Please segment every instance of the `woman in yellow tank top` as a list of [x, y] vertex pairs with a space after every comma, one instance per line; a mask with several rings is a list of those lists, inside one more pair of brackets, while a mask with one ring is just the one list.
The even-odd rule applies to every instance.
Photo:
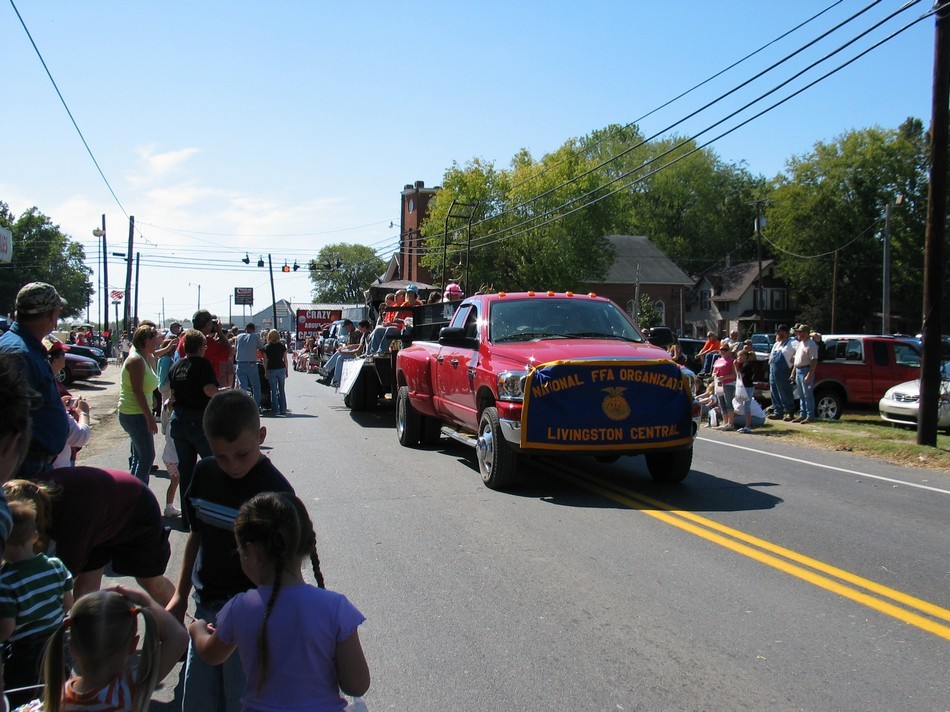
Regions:
[[161, 338], [156, 328], [151, 324], [139, 326], [135, 331], [132, 340], [132, 349], [122, 365], [120, 392], [118, 408], [120, 424], [129, 435], [131, 441], [130, 472], [147, 485], [155, 456], [154, 436], [157, 432], [157, 424], [151, 408], [152, 393], [158, 386], [158, 379], [154, 366], [154, 351]]

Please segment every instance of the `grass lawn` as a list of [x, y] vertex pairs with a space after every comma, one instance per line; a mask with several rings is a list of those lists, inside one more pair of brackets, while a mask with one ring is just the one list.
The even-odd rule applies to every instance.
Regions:
[[767, 420], [764, 427], [755, 429], [755, 433], [760, 436], [780, 438], [784, 441], [797, 442], [831, 450], [848, 451], [905, 466], [918, 467], [950, 471], [950, 437], [942, 431], [937, 435], [937, 448], [919, 446], [916, 442], [916, 430], [892, 426], [881, 419], [876, 411], [848, 410], [839, 421], [822, 420], [806, 425]]

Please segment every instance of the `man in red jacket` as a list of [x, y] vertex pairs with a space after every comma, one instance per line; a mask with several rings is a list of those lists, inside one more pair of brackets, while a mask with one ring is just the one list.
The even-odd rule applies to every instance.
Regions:
[[[202, 332], [206, 337], [206, 350], [204, 357], [212, 363], [220, 387], [229, 387], [234, 384], [222, 382], [223, 371], [222, 364], [233, 358], [233, 348], [217, 317], [207, 310], [201, 309], [192, 316], [193, 328]], [[185, 358], [184, 343], [184, 335], [179, 340], [177, 351], [179, 358]]]

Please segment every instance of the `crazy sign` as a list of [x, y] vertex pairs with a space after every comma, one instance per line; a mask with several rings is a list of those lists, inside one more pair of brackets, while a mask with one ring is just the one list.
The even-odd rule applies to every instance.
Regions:
[[332, 322], [341, 318], [341, 310], [334, 310], [330, 309], [320, 310], [313, 310], [297, 309], [297, 339], [302, 340], [311, 337], [315, 338], [319, 336], [324, 326]]
[[521, 447], [528, 449], [600, 451], [663, 448], [689, 444], [692, 438], [691, 406], [692, 396], [678, 366], [668, 361], [649, 360], [640, 362], [596, 361], [565, 361], [546, 364], [534, 370], [526, 380], [521, 433]]

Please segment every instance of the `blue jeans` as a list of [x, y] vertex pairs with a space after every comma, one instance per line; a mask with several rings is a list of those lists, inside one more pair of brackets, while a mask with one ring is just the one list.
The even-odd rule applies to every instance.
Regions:
[[261, 399], [262, 393], [258, 366], [257, 362], [238, 362], [236, 368], [236, 373], [239, 386], [242, 389], [250, 392], [260, 410], [261, 405]]
[[285, 388], [286, 373], [286, 369], [282, 368], [278, 369], [268, 369], [267, 376], [270, 387], [271, 396], [272, 412], [276, 414], [284, 414], [287, 412]]
[[780, 416], [794, 413], [794, 400], [793, 391], [790, 381], [791, 371], [784, 357], [779, 355], [778, 360], [770, 363], [770, 391], [774, 414]]
[[127, 414], [119, 413], [119, 421], [122, 428], [129, 434], [131, 442], [130, 461], [130, 473], [147, 485], [149, 484], [150, 472], [156, 456], [153, 434], [149, 431], [145, 414]]
[[702, 369], [703, 372], [708, 374], [712, 372], [712, 367], [715, 360], [718, 356], [718, 352], [712, 351], [708, 352], [704, 355], [704, 361]]
[[[180, 408], [174, 411], [171, 417], [169, 425], [170, 433], [175, 445], [175, 449], [179, 460], [178, 464], [179, 472], [181, 497], [183, 504], [188, 493], [197, 460], [211, 455], [210, 446], [203, 430], [203, 411], [193, 410], [187, 410]], [[182, 506], [182, 512], [183, 520], [188, 524], [187, 506]]]
[[393, 339], [400, 335], [400, 328], [393, 326], [378, 326], [372, 333], [366, 351], [369, 354], [379, 353], [388, 350], [390, 344]]
[[736, 386], [736, 382], [725, 384], [723, 384], [723, 395], [718, 396], [720, 408], [720, 412], [723, 416], [726, 414], [734, 411], [733, 401], [735, 396]]
[[[182, 701], [182, 712], [240, 712], [242, 708], [242, 698], [245, 691], [246, 679], [238, 654], [233, 654], [221, 665], [213, 666], [203, 661], [190, 641], [184, 671], [185, 678]], [[225, 601], [218, 601], [211, 603], [202, 603], [196, 594], [196, 608], [195, 617], [213, 624]]]
[[806, 380], [811, 368], [812, 367], [804, 367], [796, 368], [795, 376], [799, 391], [801, 410], [802, 417], [815, 419], [815, 401], [812, 382]]

